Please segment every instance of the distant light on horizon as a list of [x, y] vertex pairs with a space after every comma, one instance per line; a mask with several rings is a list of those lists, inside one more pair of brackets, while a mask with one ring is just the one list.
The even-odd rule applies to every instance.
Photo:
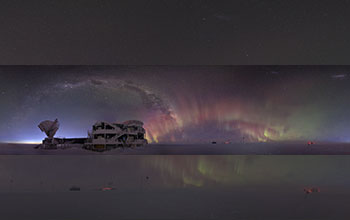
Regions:
[[40, 140], [24, 140], [22, 141], [5, 141], [4, 143], [19, 144], [40, 144], [43, 142]]

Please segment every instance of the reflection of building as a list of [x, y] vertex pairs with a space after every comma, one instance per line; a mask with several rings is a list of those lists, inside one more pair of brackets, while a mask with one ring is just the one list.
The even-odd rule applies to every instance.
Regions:
[[92, 131], [89, 132], [89, 137], [86, 142], [84, 148], [91, 150], [101, 151], [105, 150], [109, 150], [118, 147], [126, 147], [141, 146], [147, 144], [147, 140], [144, 138], [145, 134], [145, 130], [141, 121], [134, 120], [130, 120], [120, 124], [118, 123], [99, 122], [94, 124]]
[[135, 120], [130, 120], [123, 123], [117, 123], [99, 122], [94, 124], [92, 130], [88, 132], [88, 138], [53, 138], [54, 135], [58, 129], [59, 125], [57, 119], [54, 121], [45, 121], [40, 124], [39, 128], [47, 134], [48, 138], [44, 139], [42, 144], [36, 148], [48, 149], [52, 149], [73, 147], [82, 147], [85, 149], [97, 151], [103, 151], [112, 149], [118, 147], [128, 147], [141, 146], [148, 143], [145, 137], [145, 129], [141, 126], [143, 126], [143, 122]]

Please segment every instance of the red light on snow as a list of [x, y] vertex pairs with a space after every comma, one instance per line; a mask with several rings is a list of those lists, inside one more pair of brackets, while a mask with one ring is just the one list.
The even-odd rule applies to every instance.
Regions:
[[101, 191], [108, 191], [113, 189], [109, 187], [105, 187], [101, 189], [103, 190]]
[[309, 194], [312, 193], [316, 192], [320, 192], [320, 189], [315, 187], [311, 188], [304, 188], [305, 193]]

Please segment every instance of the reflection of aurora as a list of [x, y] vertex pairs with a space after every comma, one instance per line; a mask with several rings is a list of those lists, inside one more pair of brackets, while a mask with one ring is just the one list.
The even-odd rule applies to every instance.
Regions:
[[213, 184], [238, 184], [242, 183], [242, 172], [244, 172], [244, 165], [249, 157], [243, 156], [209, 156], [154, 156], [152, 157], [146, 157], [144, 161], [145, 165], [149, 165], [158, 171], [159, 171], [162, 178], [166, 185], [175, 186], [173, 185], [182, 186], [194, 186], [198, 187], [205, 186], [209, 186]]
[[[214, 219], [285, 219], [286, 214], [295, 213], [290, 219], [300, 219], [307, 210], [311, 217], [306, 219], [323, 219], [333, 213], [344, 213], [349, 196], [350, 175], [348, 175], [350, 167], [350, 159], [346, 156], [257, 156], [166, 156], [162, 155], [146, 156], [127, 155], [113, 156], [96, 156], [62, 155], [58, 157], [42, 155], [26, 156], [3, 156], [0, 161], [0, 191], [2, 195], [2, 205], [11, 210], [7, 212], [9, 217], [4, 219], [10, 219], [20, 206], [26, 208], [23, 220], [39, 207], [45, 207], [44, 218], [41, 211], [38, 219], [50, 219], [51, 212], [46, 211], [51, 207], [58, 207], [56, 214], [60, 216], [63, 210], [70, 210], [76, 206], [80, 212], [73, 213], [76, 217], [87, 211], [86, 207], [98, 207], [98, 212], [93, 218], [99, 219], [101, 212], [106, 213], [106, 219], [115, 213], [122, 213], [116, 219], [124, 218], [132, 213], [138, 213], [143, 210], [140, 215], [134, 215], [132, 219], [144, 219], [151, 211], [158, 212], [163, 211], [162, 215], [152, 215], [149, 219], [187, 219], [204, 219], [214, 213], [219, 217]], [[305, 198], [303, 188], [313, 186], [321, 188], [321, 193]], [[108, 192], [98, 192], [103, 187], [109, 186], [110, 182], [116, 190]], [[71, 188], [73, 184], [82, 188], [78, 194], [66, 191]], [[236, 210], [243, 215], [233, 215], [226, 218], [221, 217]], [[267, 212], [275, 213], [280, 212], [278, 216], [272, 215], [266, 216]], [[90, 209], [89, 218], [95, 213], [95, 209]], [[188, 213], [185, 215], [176, 215], [176, 213]], [[192, 214], [201, 212], [202, 216]], [[344, 219], [337, 216], [333, 219]], [[350, 216], [348, 211], [344, 216]]]
[[294, 186], [303, 187], [304, 185], [344, 185], [345, 181], [350, 183], [350, 178], [336, 178], [340, 174], [334, 171], [350, 163], [344, 157], [336, 156], [329, 157], [329, 156], [259, 156], [225, 156], [192, 156], [151, 156], [143, 157], [141, 166], [146, 169], [151, 168], [154, 170], [153, 175], [158, 174], [161, 178], [162, 185], [173, 187], [206, 187], [225, 186], [229, 187], [236, 186], [276, 186], [280, 187], [287, 186]]
[[[186, 189], [223, 190], [248, 188], [253, 189], [268, 188], [273, 189], [282, 188], [288, 188], [302, 193], [303, 186], [318, 186], [324, 191], [328, 190], [332, 191], [336, 190], [349, 192], [350, 178], [349, 172], [350, 164], [348, 157], [340, 156], [314, 156], [310, 155], [304, 156], [270, 156], [266, 155], [262, 156], [213, 155], [207, 156], [185, 155], [165, 155], [139, 156], [135, 155], [107, 156], [84, 156], [62, 155], [58, 157], [53, 157], [42, 155], [21, 156], [23, 157], [10, 157], [4, 156], [0, 162], [0, 191], [8, 189], [11, 178], [15, 180], [14, 187], [18, 189], [25, 188], [36, 190], [50, 189], [52, 184], [58, 189], [65, 190], [73, 184], [77, 184], [87, 190], [105, 186], [110, 182], [119, 190], [141, 190]], [[44, 186], [39, 185], [41, 179], [45, 182]], [[64, 158], [65, 163], [61, 163]]]

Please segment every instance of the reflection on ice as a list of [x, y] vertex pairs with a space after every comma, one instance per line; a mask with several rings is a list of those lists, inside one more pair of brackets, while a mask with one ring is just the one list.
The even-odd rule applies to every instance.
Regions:
[[[15, 212], [18, 219], [24, 219], [29, 216], [33, 219], [50, 219], [54, 216], [61, 220], [68, 216], [75, 219], [209, 219], [304, 219], [340, 219], [350, 215], [350, 211], [345, 207], [349, 202], [350, 191], [348, 187], [350, 183], [349, 169], [350, 161], [345, 156], [203, 156], [138, 156], [134, 155], [116, 156], [112, 155], [98, 156], [87, 155], [83, 156], [43, 156], [24, 155], [22, 156], [0, 156], [0, 204], [3, 209], [2, 215], [3, 219], [11, 219]], [[306, 199], [304, 189], [315, 185], [323, 190], [318, 193], [314, 193]], [[21, 206], [21, 212], [17, 211]]]

